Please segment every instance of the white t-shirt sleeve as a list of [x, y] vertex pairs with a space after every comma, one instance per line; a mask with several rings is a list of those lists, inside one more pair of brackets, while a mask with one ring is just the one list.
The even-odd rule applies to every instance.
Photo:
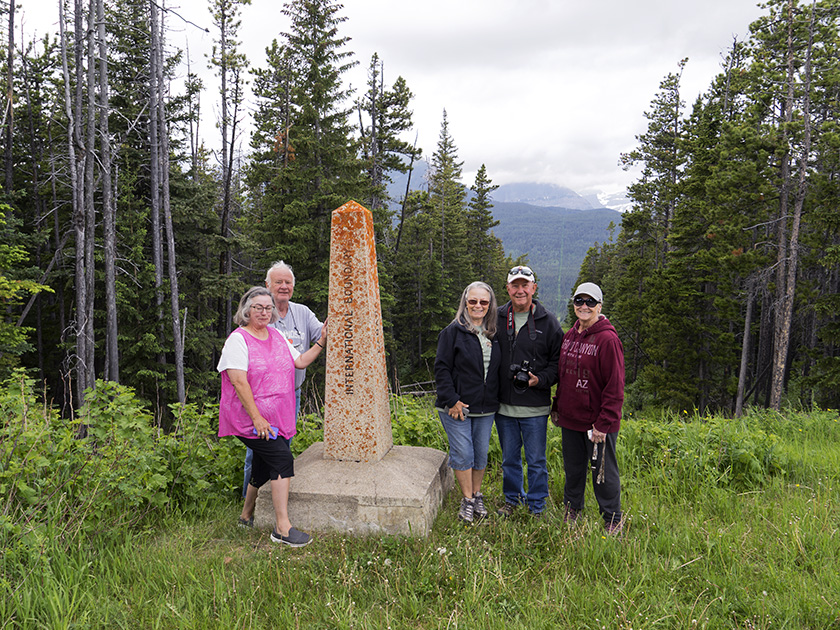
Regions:
[[235, 369], [247, 371], [248, 367], [249, 355], [247, 343], [241, 333], [234, 331], [227, 339], [223, 347], [217, 369], [220, 373], [228, 369]]
[[281, 337], [286, 340], [287, 343], [292, 356], [293, 361], [297, 359], [301, 354], [295, 347], [291, 341], [286, 337], [281, 334]]

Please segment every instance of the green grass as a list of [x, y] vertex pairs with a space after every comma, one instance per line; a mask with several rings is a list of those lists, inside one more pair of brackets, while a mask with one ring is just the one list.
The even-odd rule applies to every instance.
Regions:
[[[576, 529], [562, 524], [562, 472], [558, 429], [549, 428], [551, 499], [544, 519], [534, 520], [523, 510], [507, 521], [491, 518], [471, 528], [456, 520], [457, 496], [451, 492], [428, 538], [379, 537], [359, 538], [323, 533], [306, 549], [282, 548], [268, 540], [268, 531], [238, 529], [239, 499], [215, 497], [180, 512], [161, 512], [145, 530], [129, 529], [65, 541], [61, 552], [51, 556], [50, 533], [60, 535], [58, 524], [44, 524], [43, 553], [50, 556], [19, 572], [0, 600], [0, 628], [627, 628], [840, 628], [840, 427], [836, 411], [783, 415], [753, 411], [744, 421], [686, 415], [627, 416], [618, 442], [627, 528], [622, 539], [606, 537], [589, 488], [586, 518]], [[500, 502], [500, 470], [494, 449], [484, 492], [495, 506]], [[410, 433], [438, 440], [435, 422], [418, 422], [415, 409]]]

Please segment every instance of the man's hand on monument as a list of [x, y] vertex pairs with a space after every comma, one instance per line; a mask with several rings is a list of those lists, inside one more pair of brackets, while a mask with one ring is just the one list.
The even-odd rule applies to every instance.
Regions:
[[295, 368], [300, 369], [305, 369], [317, 358], [321, 351], [325, 348], [327, 339], [327, 329], [328, 319], [325, 319], [322, 327], [321, 334], [318, 340], [304, 352], [297, 357], [294, 362]]
[[324, 320], [321, 331], [321, 335], [317, 343], [323, 348], [325, 348], [327, 341], [328, 326], [328, 322], [329, 318], [328, 317]]

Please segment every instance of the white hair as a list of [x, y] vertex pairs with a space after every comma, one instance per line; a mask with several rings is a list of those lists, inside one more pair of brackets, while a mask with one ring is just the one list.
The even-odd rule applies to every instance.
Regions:
[[268, 286], [270, 283], [270, 275], [273, 271], [278, 270], [285, 270], [289, 272], [292, 276], [293, 286], [296, 282], [294, 273], [290, 265], [281, 260], [276, 262], [269, 268], [267, 272], [265, 281]]

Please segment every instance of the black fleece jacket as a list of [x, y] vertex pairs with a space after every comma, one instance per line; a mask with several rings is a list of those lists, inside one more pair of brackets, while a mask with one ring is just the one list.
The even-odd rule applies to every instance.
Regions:
[[457, 322], [452, 322], [439, 333], [437, 352], [434, 367], [437, 395], [435, 406], [439, 408], [451, 407], [460, 401], [468, 406], [470, 414], [490, 413], [498, 410], [498, 385], [500, 358], [500, 349], [498, 333], [492, 341], [491, 359], [485, 380], [483, 356], [479, 340], [476, 335]]
[[[511, 306], [510, 301], [498, 309], [497, 335], [501, 348], [501, 361], [499, 381], [499, 399], [501, 403], [518, 406], [537, 407], [549, 406], [551, 402], [550, 392], [558, 377], [557, 368], [562, 345], [563, 331], [556, 317], [534, 299], [528, 322], [514, 338], [510, 337], [514, 330], [508, 330], [508, 316]], [[520, 365], [526, 360], [530, 362], [529, 371], [539, 378], [539, 383], [522, 393], [514, 392], [510, 366], [514, 364]]]

